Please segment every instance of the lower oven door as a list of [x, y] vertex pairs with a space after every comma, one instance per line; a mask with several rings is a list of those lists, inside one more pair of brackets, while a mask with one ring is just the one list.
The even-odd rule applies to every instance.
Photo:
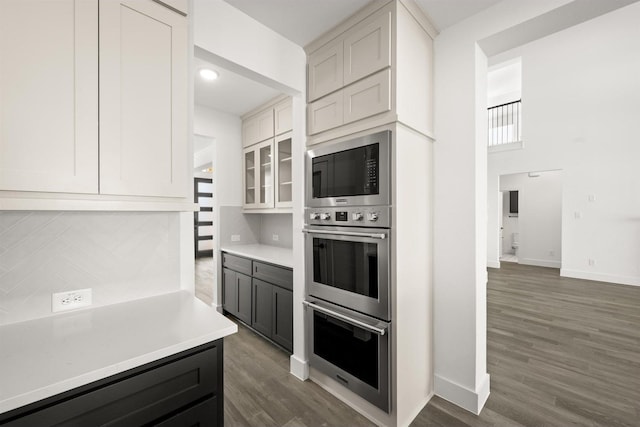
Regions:
[[389, 390], [390, 378], [389, 364], [390, 360], [389, 348], [391, 329], [389, 323], [311, 298], [305, 302], [308, 330], [309, 359], [310, 365], [386, 412], [390, 413], [390, 394]]
[[391, 316], [389, 304], [390, 262], [390, 229], [384, 229], [322, 226], [316, 227], [306, 226], [305, 231], [306, 276], [309, 296], [316, 297], [383, 320], [390, 320]]

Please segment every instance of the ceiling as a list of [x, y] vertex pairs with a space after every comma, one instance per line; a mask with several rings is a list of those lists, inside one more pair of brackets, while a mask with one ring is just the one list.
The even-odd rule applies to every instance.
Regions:
[[[258, 106], [279, 95], [280, 92], [247, 78], [195, 57], [194, 62], [194, 98], [195, 104], [204, 106], [235, 115], [240, 116]], [[219, 78], [212, 81], [204, 81], [198, 74], [201, 68], [210, 68], [219, 72]]]
[[[304, 46], [342, 21], [373, 0], [224, 0], [229, 4], [245, 13], [281, 35], [299, 45]], [[501, 1], [502, 0], [415, 0], [418, 4], [429, 17], [436, 29], [440, 31], [465, 19]]]
[[[300, 46], [304, 46], [335, 26], [363, 7], [373, 0], [224, 0], [229, 4]], [[241, 76], [208, 63], [200, 58], [195, 58], [195, 103], [240, 116], [280, 94], [278, 91]], [[436, 29], [440, 31], [465, 19], [499, 2], [501, 0], [415, 0], [430, 18]], [[212, 82], [205, 82], [196, 73], [203, 67], [210, 67], [219, 71], [220, 77]]]

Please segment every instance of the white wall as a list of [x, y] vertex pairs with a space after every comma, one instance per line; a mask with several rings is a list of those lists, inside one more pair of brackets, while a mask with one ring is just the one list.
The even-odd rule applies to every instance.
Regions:
[[[640, 146], [637, 142], [640, 131], [640, 37], [640, 3], [636, 3], [493, 58], [491, 62], [500, 62], [518, 56], [522, 58], [523, 138], [525, 149], [489, 154], [489, 189], [488, 258], [489, 264], [497, 259], [497, 208], [492, 197], [498, 190], [498, 175], [537, 170], [564, 169], [564, 189], [562, 213], [562, 275], [636, 285], [640, 285], [640, 172], [636, 164], [640, 156]], [[595, 260], [595, 265], [589, 265], [589, 259]]]
[[[518, 263], [523, 264], [559, 268], [561, 264], [561, 229], [562, 207], [562, 171], [535, 172], [536, 177], [529, 177], [528, 173], [505, 175], [500, 178], [500, 191], [507, 192], [513, 190], [519, 190], [519, 213], [517, 218], [507, 218], [517, 223], [517, 227], [514, 231], [519, 233]], [[511, 236], [508, 225], [505, 223], [504, 245], [511, 246]], [[508, 204], [504, 204], [504, 211], [508, 213]]]
[[303, 93], [305, 85], [305, 72], [306, 58], [301, 48], [290, 41], [222, 0], [194, 0], [194, 44], [212, 53], [233, 66], [240, 67], [253, 73], [252, 77], [259, 82], [284, 91], [286, 86]]
[[[544, 0], [533, 2], [521, 0], [506, 0], [441, 32], [435, 41], [435, 129], [437, 141], [435, 145], [434, 234], [434, 255], [435, 393], [477, 414], [489, 395], [489, 378], [486, 368], [486, 272], [487, 231], [486, 88], [487, 59], [477, 42], [509, 28], [516, 28], [520, 24], [568, 2]], [[499, 198], [496, 186], [493, 197]], [[450, 240], [452, 231], [458, 238]]]
[[[194, 111], [194, 134], [215, 138], [213, 147], [214, 155], [213, 171], [214, 189], [214, 206], [242, 206], [242, 184], [241, 180], [242, 164], [241, 119], [237, 116], [202, 106], [196, 105]], [[234, 179], [225, 179], [228, 177], [234, 177]]]

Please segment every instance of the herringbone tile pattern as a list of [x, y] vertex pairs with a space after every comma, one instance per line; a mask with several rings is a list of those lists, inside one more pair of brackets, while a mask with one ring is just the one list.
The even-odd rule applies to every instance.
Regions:
[[93, 306], [104, 305], [166, 292], [179, 288], [178, 215], [173, 213], [87, 212], [17, 212], [5, 211], [0, 213], [0, 325], [51, 315], [51, 293], [90, 287], [93, 291]]

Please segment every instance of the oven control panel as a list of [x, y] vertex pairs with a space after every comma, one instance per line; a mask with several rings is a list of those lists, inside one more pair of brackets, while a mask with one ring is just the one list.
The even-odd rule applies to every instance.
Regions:
[[341, 207], [305, 208], [305, 222], [309, 225], [324, 225], [358, 227], [369, 227], [390, 228], [391, 224], [391, 208], [388, 206], [365, 206], [363, 207]]

